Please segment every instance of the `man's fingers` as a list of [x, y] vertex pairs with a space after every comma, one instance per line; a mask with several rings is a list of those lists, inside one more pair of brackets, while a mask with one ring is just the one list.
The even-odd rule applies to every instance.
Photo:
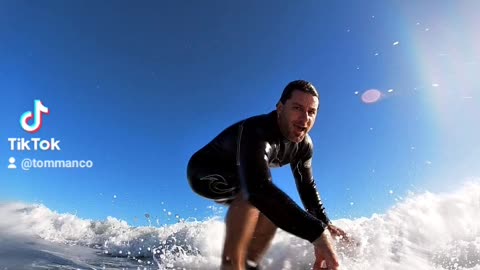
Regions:
[[349, 234], [347, 233], [342, 229], [333, 225], [330, 225], [328, 228], [330, 232], [331, 235], [335, 238], [340, 238], [340, 240], [345, 240], [343, 241], [350, 242], [351, 240], [351, 238]]
[[[314, 266], [314, 270], [321, 269], [331, 269], [338, 270], [339, 262], [337, 257], [330, 242], [325, 234], [322, 234], [318, 239], [313, 242], [315, 246], [315, 256], [316, 260]], [[322, 261], [325, 261], [326, 265], [322, 265]]]
[[313, 270], [339, 270], [338, 265], [333, 264], [329, 264], [327, 261], [323, 260], [321, 261], [317, 260], [314, 265], [313, 268]]
[[320, 270], [322, 269], [321, 265], [322, 267], [321, 262], [323, 261], [317, 260], [316, 260], [313, 266], [313, 270]]
[[315, 249], [315, 261], [313, 266], [313, 270], [321, 270], [325, 269], [322, 264], [326, 263], [325, 262], [325, 258], [322, 254], [318, 252], [318, 249]]
[[337, 263], [330, 261], [323, 261], [320, 268], [318, 269], [326, 270], [324, 269], [333, 270], [338, 270], [339, 268], [338, 261]]
[[335, 254], [331, 254], [321, 255], [318, 252], [316, 255], [316, 259], [314, 265], [313, 270], [321, 270], [330, 269], [337, 270], [339, 266], [339, 263], [337, 258]]
[[330, 269], [337, 270], [339, 266], [339, 262], [337, 256], [333, 253], [332, 252], [331, 256], [326, 257], [325, 259], [326, 267], [324, 266], [325, 269]]
[[326, 262], [323, 260], [325, 259], [320, 259], [317, 257], [315, 261], [313, 266], [313, 270], [320, 270], [324, 269], [322, 265], [322, 263]]
[[324, 269], [334, 270], [338, 270], [339, 269], [339, 265], [338, 262], [332, 262], [328, 263], [327, 261], [326, 266], [328, 266]]

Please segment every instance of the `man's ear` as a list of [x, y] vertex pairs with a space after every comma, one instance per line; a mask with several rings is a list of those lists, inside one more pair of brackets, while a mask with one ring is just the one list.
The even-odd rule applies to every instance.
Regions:
[[283, 111], [284, 107], [283, 103], [280, 101], [277, 103], [276, 110], [277, 110], [277, 114], [279, 114]]

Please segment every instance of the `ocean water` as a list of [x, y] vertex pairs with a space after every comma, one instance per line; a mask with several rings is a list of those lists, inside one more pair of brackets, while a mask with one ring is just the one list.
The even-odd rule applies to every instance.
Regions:
[[[84, 220], [70, 214], [57, 213], [42, 205], [15, 203], [2, 203], [0, 207], [0, 269], [218, 269], [224, 232], [223, 216], [202, 221], [184, 222], [162, 227], [131, 227], [124, 221], [111, 217], [103, 221]], [[382, 269], [395, 270], [416, 269], [429, 270], [480, 269], [480, 181], [471, 181], [448, 193], [438, 194], [430, 193], [412, 194], [400, 201], [386, 212], [356, 219], [340, 219], [333, 222], [348, 231], [356, 241], [350, 247], [341, 241], [334, 241], [341, 263], [341, 269], [358, 270], [367, 269], [371, 270]], [[307, 242], [279, 230], [262, 265], [267, 270], [310, 269], [314, 259], [312, 246]]]

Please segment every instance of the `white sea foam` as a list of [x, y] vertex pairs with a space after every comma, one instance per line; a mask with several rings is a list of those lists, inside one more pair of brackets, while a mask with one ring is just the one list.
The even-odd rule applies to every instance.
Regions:
[[[59, 214], [42, 205], [30, 205], [19, 203], [0, 203], [0, 269], [146, 269], [218, 269], [224, 232], [223, 218], [215, 218], [199, 222], [185, 222], [162, 227], [131, 227], [124, 221], [111, 217], [102, 222], [82, 219], [70, 214]], [[356, 242], [350, 247], [339, 241], [335, 242], [342, 268], [352, 270], [375, 269], [418, 269], [427, 270], [480, 269], [480, 180], [465, 184], [457, 190], [444, 194], [427, 193], [411, 195], [383, 214], [376, 214], [368, 218], [342, 219], [333, 222], [351, 233]], [[262, 264], [265, 269], [311, 269], [311, 264], [314, 260], [312, 246], [308, 243], [280, 230]], [[153, 253], [160, 263], [159, 267], [153, 259]]]

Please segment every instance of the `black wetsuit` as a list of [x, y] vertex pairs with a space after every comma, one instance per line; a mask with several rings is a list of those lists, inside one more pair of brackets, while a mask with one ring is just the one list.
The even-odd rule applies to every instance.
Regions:
[[[297, 236], [312, 242], [321, 235], [329, 221], [319, 195], [312, 175], [311, 160], [313, 153], [312, 142], [308, 134], [301, 143], [295, 143], [288, 140], [281, 134], [277, 121], [277, 114], [275, 110], [270, 113], [252, 117], [234, 124], [223, 131], [208, 144], [193, 155], [188, 164], [187, 175], [190, 185], [195, 192], [205, 197], [221, 203], [230, 203], [241, 190], [246, 194], [248, 201], [280, 228]], [[272, 183], [270, 168], [286, 165], [290, 164], [301, 200], [308, 212], [304, 211], [285, 193]]]

